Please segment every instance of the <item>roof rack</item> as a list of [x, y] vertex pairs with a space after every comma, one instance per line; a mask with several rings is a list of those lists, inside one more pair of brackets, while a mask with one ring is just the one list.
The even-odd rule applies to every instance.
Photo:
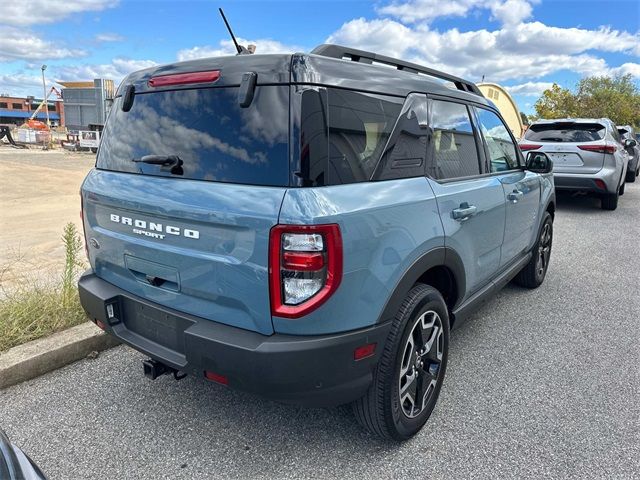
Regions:
[[369, 64], [383, 64], [389, 66], [394, 67], [398, 70], [418, 74], [425, 74], [429, 76], [452, 82], [458, 90], [467, 92], [481, 96], [484, 96], [474, 83], [449, 74], [413, 63], [374, 53], [333, 44], [322, 44], [312, 50], [311, 54]]

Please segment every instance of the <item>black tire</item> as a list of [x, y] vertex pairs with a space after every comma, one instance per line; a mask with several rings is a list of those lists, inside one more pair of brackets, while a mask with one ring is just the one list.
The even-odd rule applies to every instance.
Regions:
[[625, 181], [629, 183], [634, 183], [638, 174], [636, 170], [629, 170], [631, 171], [627, 171]]
[[601, 209], [606, 210], [612, 211], [617, 209], [619, 197], [619, 192], [609, 194], [604, 194], [601, 198]]
[[[449, 341], [449, 319], [447, 307], [441, 294], [433, 287], [423, 284], [417, 284], [407, 295], [395, 317], [380, 360], [374, 372], [372, 384], [366, 394], [352, 404], [354, 414], [361, 425], [373, 433], [383, 438], [401, 441], [410, 438], [420, 430], [429, 418], [437, 401], [446, 370]], [[415, 387], [414, 399], [423, 395], [419, 411], [414, 400], [411, 407], [410, 387]], [[429, 333], [423, 333], [425, 322], [434, 322]], [[425, 335], [430, 337], [430, 342], [424, 342]], [[406, 390], [402, 401], [401, 388]], [[430, 351], [426, 351], [427, 345], [431, 345]], [[417, 350], [423, 351], [422, 357]], [[425, 379], [429, 383], [425, 388]], [[435, 346], [436, 352], [431, 351]]]
[[540, 286], [543, 282], [547, 272], [550, 259], [553, 239], [553, 218], [549, 212], [546, 212], [539, 232], [537, 241], [532, 250], [532, 258], [514, 279], [515, 283], [523, 287], [532, 289]]
[[619, 196], [623, 196], [625, 192], [625, 189], [626, 183], [622, 182], [624, 183], [619, 187]]

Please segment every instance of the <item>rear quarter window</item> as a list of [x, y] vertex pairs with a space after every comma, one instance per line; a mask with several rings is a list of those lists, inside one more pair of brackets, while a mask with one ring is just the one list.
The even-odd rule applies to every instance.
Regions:
[[569, 142], [571, 143], [596, 141], [604, 139], [606, 129], [604, 125], [595, 123], [591, 124], [584, 123], [550, 123], [548, 124], [535, 124], [530, 127], [525, 134], [525, 140], [544, 142]]
[[[289, 88], [285, 86], [262, 86], [257, 88], [252, 104], [246, 109], [238, 105], [237, 88], [187, 89], [136, 94], [131, 111], [122, 112], [120, 97], [115, 101], [104, 131], [96, 166], [100, 169], [138, 174], [257, 185], [286, 186], [289, 181], [288, 142], [289, 100]], [[131, 161], [149, 155], [177, 155], [183, 162], [181, 170]]]

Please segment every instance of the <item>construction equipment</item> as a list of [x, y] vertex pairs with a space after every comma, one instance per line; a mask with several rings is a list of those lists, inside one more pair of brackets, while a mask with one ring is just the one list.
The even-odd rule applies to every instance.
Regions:
[[52, 86], [47, 95], [33, 112], [31, 116], [20, 128], [28, 128], [38, 130], [49, 130], [50, 126], [43, 122], [35, 119], [37, 115], [47, 103], [49, 98], [51, 94], [55, 92], [58, 98], [62, 98], [62, 94], [56, 87]]

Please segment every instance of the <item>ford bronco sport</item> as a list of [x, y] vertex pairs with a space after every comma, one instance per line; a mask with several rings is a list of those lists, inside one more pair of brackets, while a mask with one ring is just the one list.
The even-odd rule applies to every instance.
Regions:
[[249, 55], [204, 59], [156, 67], [130, 74], [120, 85], [104, 131], [96, 163], [81, 187], [82, 214], [91, 269], [78, 280], [81, 304], [98, 326], [149, 357], [144, 370], [151, 379], [164, 373], [189, 374], [281, 401], [316, 406], [351, 404], [361, 424], [382, 437], [408, 439], [423, 426], [435, 406], [447, 365], [450, 327], [459, 325], [476, 306], [515, 277], [517, 283], [533, 289], [543, 283], [551, 252], [555, 201], [551, 162], [544, 153], [530, 153], [527, 163], [495, 106], [472, 83], [432, 69], [375, 54], [333, 45], [322, 45], [309, 54]]

